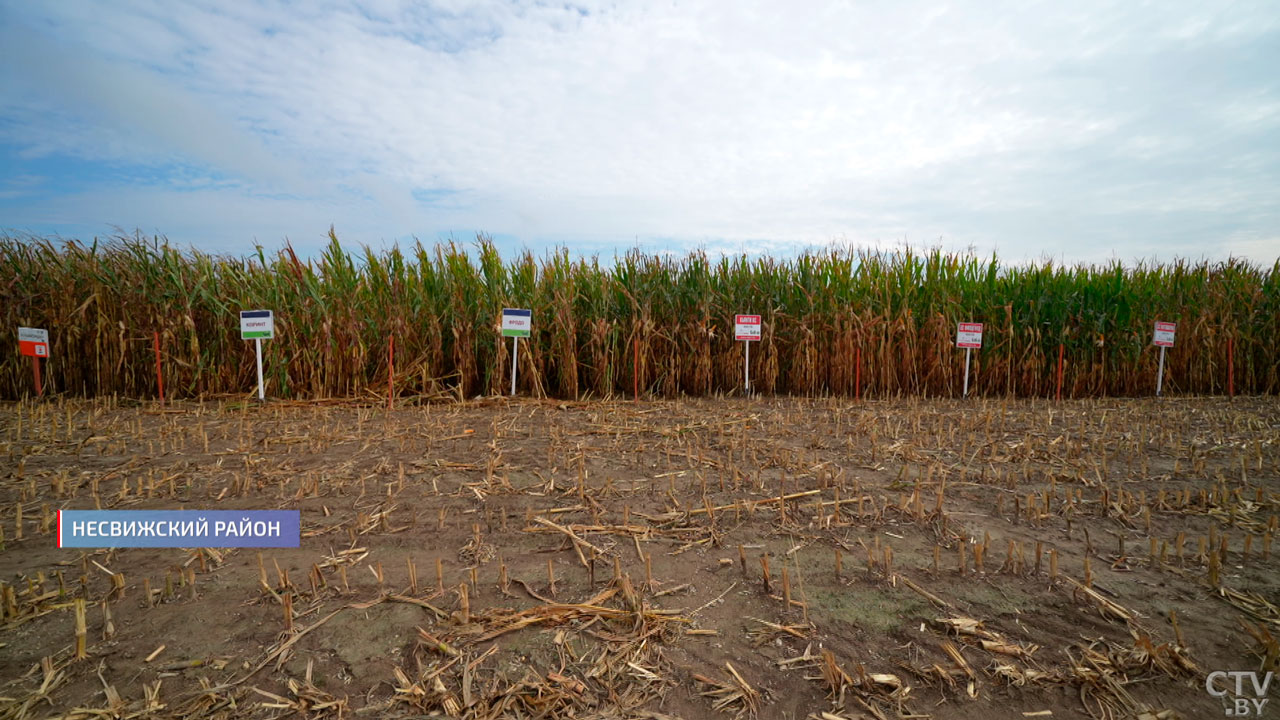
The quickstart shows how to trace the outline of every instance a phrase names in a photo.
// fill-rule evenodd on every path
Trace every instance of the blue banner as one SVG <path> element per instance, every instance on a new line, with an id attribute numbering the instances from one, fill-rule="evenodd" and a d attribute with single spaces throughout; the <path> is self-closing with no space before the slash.
<path id="1" fill-rule="evenodd" d="M 184 510 L 65 510 L 58 513 L 58 547 L 101 548 L 144 547 L 159 548 L 300 547 L 300 510 L 238 510 L 216 511 Z"/>

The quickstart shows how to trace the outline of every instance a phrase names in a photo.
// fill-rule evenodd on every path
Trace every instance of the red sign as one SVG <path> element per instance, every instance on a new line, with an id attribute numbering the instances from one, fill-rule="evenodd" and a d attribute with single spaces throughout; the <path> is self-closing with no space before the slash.
<path id="1" fill-rule="evenodd" d="M 744 315 L 740 314 L 735 316 L 735 340 L 740 341 L 759 341 L 761 338 L 761 317 L 758 315 Z"/>
<path id="2" fill-rule="evenodd" d="M 983 323 L 959 323 L 956 341 L 956 346 L 960 348 L 981 348 L 982 344 Z"/>
<path id="3" fill-rule="evenodd" d="M 43 343 L 29 342 L 23 340 L 20 344 L 20 353 L 25 356 L 38 357 L 48 357 L 48 352 L 47 345 Z"/>
<path id="4" fill-rule="evenodd" d="M 25 356 L 44 358 L 49 357 L 47 329 L 20 327 L 18 335 L 20 353 Z"/>
<path id="5" fill-rule="evenodd" d="M 1155 345 L 1163 347 L 1173 347 L 1175 338 L 1176 328 L 1176 323 L 1168 322 L 1156 322 L 1153 341 Z"/>

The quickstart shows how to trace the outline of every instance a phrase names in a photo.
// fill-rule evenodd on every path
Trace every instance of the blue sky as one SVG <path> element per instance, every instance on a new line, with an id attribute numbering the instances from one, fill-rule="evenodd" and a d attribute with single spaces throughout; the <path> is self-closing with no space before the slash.
<path id="1" fill-rule="evenodd" d="M 0 229 L 86 238 L 119 229 L 166 235 L 175 243 L 233 255 L 290 241 L 305 253 L 322 245 L 330 224 L 352 245 L 492 234 L 506 249 L 559 246 L 608 256 L 637 245 L 651 251 L 770 252 L 781 255 L 833 244 L 888 248 L 905 244 L 996 252 L 1013 261 L 1051 257 L 1069 262 L 1242 256 L 1270 265 L 1280 254 L 1280 7 L 1274 2 L 998 2 L 682 3 L 304 2 L 0 2 Z"/>

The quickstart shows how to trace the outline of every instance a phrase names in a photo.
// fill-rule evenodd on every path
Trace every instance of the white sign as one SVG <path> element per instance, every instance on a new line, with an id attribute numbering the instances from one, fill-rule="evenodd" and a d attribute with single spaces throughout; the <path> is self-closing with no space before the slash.
<path id="1" fill-rule="evenodd" d="M 1176 330 L 1176 323 L 1166 322 L 1156 322 L 1155 325 L 1153 343 L 1158 346 L 1165 347 L 1173 347 L 1174 345 Z"/>
<path id="2" fill-rule="evenodd" d="M 519 339 L 523 337 L 527 338 L 531 337 L 531 309 L 504 308 L 502 312 L 502 323 L 501 327 L 502 337 L 512 337 L 511 395 L 516 395 L 517 383 L 519 344 Z"/>
<path id="3" fill-rule="evenodd" d="M 18 327 L 18 334 L 19 341 L 33 342 L 47 344 L 48 342 L 48 332 L 46 329 L 23 327 Z"/>
<path id="4" fill-rule="evenodd" d="M 740 314 L 735 316 L 735 340 L 740 341 L 758 341 L 762 338 L 761 325 L 761 317 L 758 315 L 746 315 Z"/>
<path id="5" fill-rule="evenodd" d="M 531 337 L 531 310 L 525 309 L 504 308 L 502 312 L 502 336 L 507 337 Z"/>
<path id="6" fill-rule="evenodd" d="M 255 343 L 255 350 L 259 400 L 264 400 L 264 391 L 261 340 L 274 338 L 274 322 L 273 311 L 269 310 L 240 311 L 240 325 L 242 340 L 254 339 Z"/>
<path id="7" fill-rule="evenodd" d="M 240 327 L 242 339 L 270 339 L 274 337 L 274 324 L 273 311 L 269 310 L 240 311 Z"/>
<path id="8" fill-rule="evenodd" d="M 956 339 L 956 346 L 960 348 L 981 348 L 982 344 L 983 323 L 959 323 Z"/>

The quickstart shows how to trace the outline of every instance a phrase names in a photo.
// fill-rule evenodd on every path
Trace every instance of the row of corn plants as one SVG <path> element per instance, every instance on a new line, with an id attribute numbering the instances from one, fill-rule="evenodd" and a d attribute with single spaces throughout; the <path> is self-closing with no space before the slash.
<path id="1" fill-rule="evenodd" d="M 125 236 L 91 243 L 0 235 L 0 260 L 7 271 L 0 306 L 3 327 L 32 326 L 50 330 L 52 355 L 45 368 L 49 391 L 79 395 L 152 396 L 156 391 L 153 333 L 160 333 L 166 391 L 181 397 L 250 392 L 255 382 L 252 344 L 239 340 L 237 314 L 240 309 L 269 308 L 276 312 L 277 338 L 265 343 L 267 384 L 273 396 L 309 398 L 370 396 L 387 392 L 391 335 L 395 338 L 395 388 L 400 397 L 469 396 L 501 393 L 509 385 L 510 347 L 497 333 L 503 306 L 533 309 L 535 335 L 521 346 L 519 379 L 523 392 L 567 398 L 638 393 L 669 396 L 733 392 L 741 387 L 743 352 L 731 334 L 735 312 L 763 315 L 763 338 L 751 351 L 753 389 L 764 393 L 954 396 L 961 393 L 963 354 L 952 346 L 957 321 L 984 322 L 984 347 L 974 354 L 972 393 L 1047 397 L 1055 394 L 1059 346 L 1064 352 L 1063 396 L 1149 395 L 1154 389 L 1158 351 L 1150 344 L 1154 320 L 1178 321 L 1177 344 L 1167 357 L 1167 392 L 1225 394 L 1230 370 L 1237 393 L 1277 393 L 1280 381 L 1280 261 L 1268 268 L 1242 261 L 1123 265 L 1000 265 L 997 259 L 938 251 L 878 253 L 836 250 L 789 259 L 650 255 L 635 251 L 611 261 L 575 258 L 562 249 L 538 258 L 528 252 L 505 261 L 484 235 L 472 245 L 444 244 L 386 251 L 347 251 L 332 232 L 327 247 L 311 259 L 301 260 L 290 247 L 244 259 L 179 250 L 160 240 Z M 29 360 L 17 354 L 16 339 L 0 357 L 0 396 L 12 399 L 32 392 Z"/>

